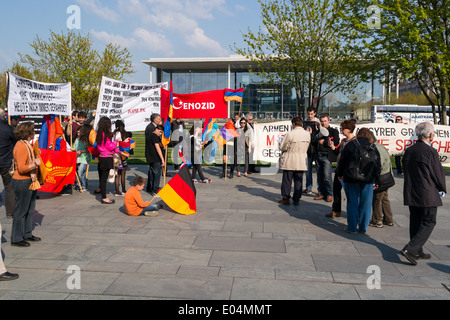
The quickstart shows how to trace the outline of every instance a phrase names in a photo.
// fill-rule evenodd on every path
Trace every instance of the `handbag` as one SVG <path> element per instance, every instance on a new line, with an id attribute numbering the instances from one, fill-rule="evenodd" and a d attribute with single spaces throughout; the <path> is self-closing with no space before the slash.
<path id="1" fill-rule="evenodd" d="M 12 176 L 14 175 L 15 169 L 15 161 L 13 157 L 12 162 L 12 164 L 9 170 L 9 174 Z"/>
<path id="2" fill-rule="evenodd" d="M 389 171 L 388 173 L 381 175 L 380 175 L 378 183 L 378 188 L 373 191 L 375 192 L 380 192 L 385 191 L 394 186 L 395 184 L 395 180 L 393 176 L 392 171 Z"/>

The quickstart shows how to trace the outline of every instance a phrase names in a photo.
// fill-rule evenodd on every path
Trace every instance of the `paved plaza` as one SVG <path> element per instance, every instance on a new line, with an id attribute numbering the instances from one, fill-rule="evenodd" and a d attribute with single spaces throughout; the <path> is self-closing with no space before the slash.
<path id="1" fill-rule="evenodd" d="M 331 203 L 313 200 L 314 195 L 303 195 L 299 206 L 279 206 L 281 173 L 269 175 L 255 174 L 225 180 L 219 178 L 221 167 L 204 167 L 205 176 L 212 178 L 212 184 L 197 184 L 197 214 L 189 216 L 176 214 L 165 205 L 158 217 L 130 217 L 124 213 L 123 198 L 113 197 L 113 184 L 108 184 L 108 195 L 117 201 L 113 206 L 100 204 L 100 195 L 92 194 L 98 185 L 97 166 L 91 165 L 89 172 L 89 192 L 63 196 L 41 192 L 34 215 L 34 234 L 44 239 L 26 248 L 12 247 L 10 241 L 12 220 L 6 218 L 4 204 L 0 208 L 0 221 L 3 227 L 2 250 L 7 270 L 21 275 L 17 280 L 0 282 L 0 299 L 48 299 L 53 300 L 76 299 L 162 299 L 227 300 L 288 300 L 319 299 L 342 300 L 399 299 L 403 300 L 424 299 L 450 300 L 450 293 L 444 285 L 450 286 L 450 194 L 443 199 L 444 206 L 439 208 L 437 225 L 424 250 L 432 255 L 431 260 L 419 260 L 417 266 L 412 266 L 399 252 L 409 240 L 409 209 L 403 205 L 403 176 L 396 176 L 396 185 L 389 192 L 395 223 L 392 227 L 377 228 L 369 227 L 367 234 L 352 235 L 345 232 L 346 218 L 344 200 L 342 217 L 333 219 L 324 216 L 331 211 Z M 147 166 L 131 165 L 127 175 L 128 186 L 136 175 L 147 176 Z M 72 286 L 77 279 L 69 267 L 79 269 L 79 289 Z M 450 188 L 450 176 L 447 172 L 447 187 Z M 143 192 L 144 200 L 151 197 Z M 156 197 L 154 204 L 162 201 Z M 3 184 L 0 189 L 4 198 Z"/>

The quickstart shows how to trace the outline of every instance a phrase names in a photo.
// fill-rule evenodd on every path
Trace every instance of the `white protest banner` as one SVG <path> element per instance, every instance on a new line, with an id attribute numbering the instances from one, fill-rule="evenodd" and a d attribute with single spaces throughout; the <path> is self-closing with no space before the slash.
<path id="1" fill-rule="evenodd" d="M 357 134 L 359 128 L 365 127 L 371 130 L 377 139 L 378 143 L 382 144 L 388 151 L 390 155 L 396 155 L 403 154 L 406 149 L 416 143 L 418 139 L 415 133 L 415 128 L 417 124 L 378 123 L 369 123 L 365 124 L 360 124 L 356 126 L 355 134 Z M 435 137 L 431 144 L 438 152 L 442 165 L 446 166 L 450 166 L 450 126 L 434 125 L 435 131 Z M 339 129 L 336 125 L 335 128 Z"/>
<path id="2" fill-rule="evenodd" d="M 254 125 L 254 129 L 255 139 L 254 137 L 255 147 L 253 157 L 253 161 L 262 161 L 272 163 L 277 163 L 280 155 L 279 145 L 287 132 L 291 131 L 292 125 L 291 121 L 280 121 L 282 122 L 266 123 L 259 123 Z"/>
<path id="3" fill-rule="evenodd" d="M 26 115 L 45 115 L 49 114 L 62 115 L 71 115 L 72 111 L 71 100 L 71 83 L 64 83 L 60 84 L 46 83 L 30 80 L 13 74 L 8 72 L 8 99 L 7 103 L 9 116 Z"/>
<path id="4" fill-rule="evenodd" d="M 415 131 L 416 124 L 376 123 L 365 123 L 357 125 L 354 132 L 356 135 L 359 129 L 364 127 L 370 129 L 374 134 L 378 142 L 386 148 L 391 156 L 403 154 L 406 149 L 417 142 L 417 138 Z M 291 124 L 288 120 L 284 122 L 268 123 L 259 123 L 254 126 L 255 140 L 255 144 L 254 161 L 258 160 L 273 163 L 277 163 L 280 155 L 279 144 L 286 133 L 291 130 Z M 431 144 L 438 152 L 441 162 L 443 166 L 450 166 L 450 126 L 435 125 L 435 137 Z M 339 130 L 340 126 L 336 123 L 329 126 Z M 344 137 L 341 133 L 339 138 L 343 139 Z"/>
<path id="5" fill-rule="evenodd" d="M 154 113 L 160 113 L 161 105 L 161 88 L 168 89 L 168 82 L 153 84 L 131 84 L 105 77 L 103 77 L 100 90 L 94 127 L 95 129 L 100 118 L 105 116 L 110 118 L 113 124 L 118 120 L 124 121 L 126 131 L 140 131 L 145 130 L 146 126 L 150 123 L 150 116 Z"/>

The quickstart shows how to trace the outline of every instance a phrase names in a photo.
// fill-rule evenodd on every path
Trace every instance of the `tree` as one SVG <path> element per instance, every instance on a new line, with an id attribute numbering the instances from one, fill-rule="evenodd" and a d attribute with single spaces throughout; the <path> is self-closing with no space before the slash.
<path id="1" fill-rule="evenodd" d="M 402 80 L 416 81 L 422 92 L 433 108 L 434 118 L 436 124 L 436 107 L 443 124 L 447 124 L 447 116 L 446 107 L 450 91 L 450 27 L 449 23 L 450 13 L 450 0 L 444 0 L 382 0 L 378 1 L 364 0 L 340 0 L 339 5 L 339 22 L 344 30 L 352 30 L 352 33 L 347 33 L 346 38 L 356 44 L 364 54 L 365 58 L 375 62 L 376 68 L 384 68 L 396 72 Z M 381 25 L 375 29 L 368 21 L 368 8 L 374 5 L 381 11 Z"/>
<path id="2" fill-rule="evenodd" d="M 261 17 L 264 27 L 255 32 L 249 30 L 242 35 L 247 47 L 241 49 L 234 45 L 235 52 L 252 60 L 257 63 L 258 68 L 252 71 L 271 84 L 283 84 L 295 88 L 298 112 L 304 115 L 308 106 L 318 106 L 320 102 L 327 94 L 338 91 L 353 93 L 361 81 L 361 74 L 354 71 L 363 68 L 364 64 L 358 57 L 357 52 L 351 50 L 342 40 L 340 28 L 335 28 L 334 16 L 336 15 L 334 1 L 328 0 L 258 0 L 261 6 Z M 307 104 L 303 105 L 306 96 L 308 99 Z"/>
<path id="3" fill-rule="evenodd" d="M 50 30 L 51 34 L 49 40 L 45 41 L 36 36 L 34 40 L 30 45 L 34 53 L 23 55 L 19 53 L 21 63 L 25 65 L 34 76 L 33 80 L 46 82 L 61 83 L 71 82 L 72 88 L 72 99 L 73 109 L 78 110 L 95 109 L 102 76 L 110 77 L 119 80 L 123 80 L 124 75 L 135 73 L 132 68 L 131 55 L 129 51 L 125 48 L 122 49 L 119 45 L 108 44 L 101 54 L 92 48 L 93 44 L 90 35 L 84 36 L 71 31 L 66 34 L 63 33 L 59 35 Z"/>

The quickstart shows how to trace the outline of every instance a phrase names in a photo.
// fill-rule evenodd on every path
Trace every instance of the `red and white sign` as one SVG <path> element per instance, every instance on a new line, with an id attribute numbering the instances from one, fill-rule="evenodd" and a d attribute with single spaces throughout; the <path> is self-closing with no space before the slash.
<path id="1" fill-rule="evenodd" d="M 224 90 L 212 90 L 214 91 L 209 91 L 190 94 L 181 94 L 173 93 L 173 118 L 188 119 L 226 118 L 228 117 L 227 103 L 224 99 Z M 164 119 L 167 116 L 170 100 L 170 92 L 164 89 L 161 89 L 161 115 Z"/>

